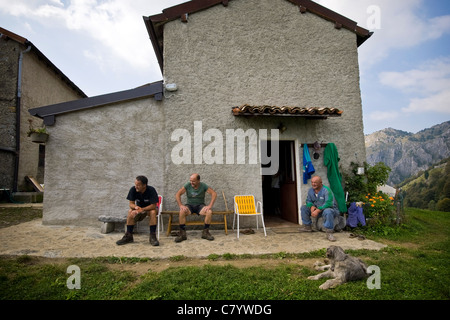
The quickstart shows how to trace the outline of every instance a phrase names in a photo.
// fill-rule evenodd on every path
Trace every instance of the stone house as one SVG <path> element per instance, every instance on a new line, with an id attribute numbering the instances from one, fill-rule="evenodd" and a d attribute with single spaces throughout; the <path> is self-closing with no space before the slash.
<path id="1" fill-rule="evenodd" d="M 32 142 L 27 133 L 31 121 L 34 128 L 42 126 L 42 120 L 30 115 L 28 110 L 39 106 L 87 97 L 84 93 L 66 76 L 32 43 L 26 39 L 10 31 L 0 27 L 0 164 L 0 189 L 6 189 L 14 192 L 34 190 L 30 184 L 26 182 L 25 177 L 30 176 L 36 178 L 39 183 L 44 183 L 44 167 L 45 145 Z"/>
<path id="2" fill-rule="evenodd" d="M 30 111 L 32 115 L 42 118 L 47 125 L 50 135 L 47 145 L 44 209 L 44 224 L 98 225 L 98 215 L 125 214 L 128 207 L 126 195 L 137 175 L 144 174 L 159 193 L 165 197 L 164 210 L 177 210 L 174 194 L 189 178 L 190 173 L 199 172 L 203 180 L 219 193 L 215 206 L 216 211 L 226 209 L 221 195 L 224 190 L 231 210 L 234 195 L 253 194 L 257 200 L 270 193 L 271 179 L 278 171 L 282 179 L 280 202 L 282 218 L 300 224 L 300 209 L 310 185 L 302 182 L 302 157 L 304 145 L 322 144 L 318 159 L 312 160 L 317 172 L 326 180 L 327 169 L 323 164 L 323 146 L 333 142 L 339 151 L 341 171 L 349 170 L 350 162 L 365 162 L 365 151 L 359 78 L 358 47 L 372 35 L 351 20 L 310 0 L 193 0 L 164 10 L 161 14 L 143 18 L 161 68 L 163 80 L 130 90 L 37 108 Z M 264 197 L 265 215 L 270 214 L 276 200 Z"/>

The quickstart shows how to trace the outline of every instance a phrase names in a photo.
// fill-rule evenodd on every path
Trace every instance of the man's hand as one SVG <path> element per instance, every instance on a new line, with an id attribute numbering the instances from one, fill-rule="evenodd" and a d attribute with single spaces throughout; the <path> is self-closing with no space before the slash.
<path id="1" fill-rule="evenodd" d="M 141 207 L 137 206 L 135 206 L 135 209 L 131 211 L 131 213 L 133 217 L 137 214 L 143 211 L 143 209 Z"/>
<path id="2" fill-rule="evenodd" d="M 312 208 L 311 206 L 311 215 L 312 217 L 316 217 L 323 211 L 313 206 Z"/>
<path id="3" fill-rule="evenodd" d="M 185 213 L 189 212 L 189 208 L 186 206 L 182 205 L 181 204 L 180 209 L 182 212 L 187 212 Z"/>

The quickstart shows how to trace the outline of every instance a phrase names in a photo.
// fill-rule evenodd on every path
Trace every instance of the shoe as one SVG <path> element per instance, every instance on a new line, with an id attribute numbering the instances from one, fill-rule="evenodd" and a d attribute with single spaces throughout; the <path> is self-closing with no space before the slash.
<path id="1" fill-rule="evenodd" d="M 159 246 L 159 242 L 156 236 L 156 233 L 150 233 L 150 236 L 149 241 L 152 246 Z"/>
<path id="2" fill-rule="evenodd" d="M 210 241 L 214 240 L 214 238 L 209 232 L 209 228 L 205 228 L 207 229 L 203 229 L 202 236 L 203 239 L 206 239 Z"/>
<path id="3" fill-rule="evenodd" d="M 187 230 L 180 230 L 177 237 L 175 238 L 175 242 L 181 242 L 185 240 L 187 240 L 186 231 Z"/>
<path id="4" fill-rule="evenodd" d="M 335 242 L 336 240 L 333 235 L 333 230 L 331 229 L 326 229 L 326 231 L 327 239 L 332 242 Z"/>
<path id="5" fill-rule="evenodd" d="M 312 232 L 312 228 L 311 225 L 301 225 L 303 226 L 299 228 L 298 231 L 301 232 Z"/>
<path id="6" fill-rule="evenodd" d="M 142 221 L 148 214 L 148 212 L 147 211 L 143 211 L 139 213 L 137 213 L 134 217 L 134 222 L 136 223 Z"/>
<path id="7" fill-rule="evenodd" d="M 132 233 L 126 232 L 122 239 L 119 240 L 115 243 L 118 245 L 123 245 L 125 244 L 134 242 L 133 235 Z"/>

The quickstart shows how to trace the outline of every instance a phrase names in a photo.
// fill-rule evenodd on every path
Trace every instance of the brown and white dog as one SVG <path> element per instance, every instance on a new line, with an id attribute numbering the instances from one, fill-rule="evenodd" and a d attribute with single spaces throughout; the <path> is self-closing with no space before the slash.
<path id="1" fill-rule="evenodd" d="M 321 266 L 316 265 L 316 270 L 328 270 L 317 275 L 308 277 L 311 280 L 318 280 L 322 278 L 333 278 L 328 280 L 319 287 L 321 289 L 326 290 L 330 288 L 334 288 L 339 285 L 349 281 L 358 280 L 368 277 L 367 270 L 367 265 L 361 260 L 346 254 L 342 248 L 338 246 L 330 246 L 327 250 L 326 255 L 330 263 L 329 265 Z"/>

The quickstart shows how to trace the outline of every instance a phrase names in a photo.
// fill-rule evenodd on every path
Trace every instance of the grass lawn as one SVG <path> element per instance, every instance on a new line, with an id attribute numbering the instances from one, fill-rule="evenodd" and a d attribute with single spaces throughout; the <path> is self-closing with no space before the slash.
<path id="1" fill-rule="evenodd" d="M 283 252 L 273 255 L 258 256 L 212 255 L 203 261 L 176 256 L 168 260 L 158 260 L 108 257 L 91 259 L 50 259 L 26 256 L 14 257 L 0 257 L 0 299 L 88 299 L 137 299 L 152 300 L 193 299 L 197 300 L 212 299 L 260 299 L 269 300 L 326 299 L 387 300 L 431 299 L 448 300 L 450 296 L 450 245 L 449 241 L 450 213 L 408 208 L 406 212 L 407 221 L 403 226 L 384 235 L 365 233 L 368 238 L 388 244 L 387 248 L 380 251 L 356 250 L 347 252 L 362 259 L 369 265 L 377 265 L 381 272 L 381 289 L 367 289 L 366 281 L 351 282 L 325 292 L 317 288 L 326 280 L 312 281 L 306 277 L 319 273 L 311 267 L 311 260 L 322 260 L 325 250 L 302 254 L 291 254 Z M 66 272 L 69 265 L 78 265 L 81 272 L 81 289 L 68 289 L 66 281 L 71 276 Z M 0 209 L 0 228 L 14 223 L 16 214 Z M 154 266 L 163 264 L 168 266 L 158 269 Z"/>

